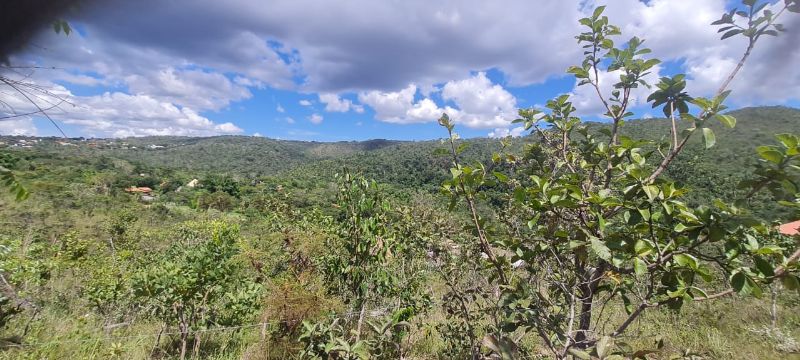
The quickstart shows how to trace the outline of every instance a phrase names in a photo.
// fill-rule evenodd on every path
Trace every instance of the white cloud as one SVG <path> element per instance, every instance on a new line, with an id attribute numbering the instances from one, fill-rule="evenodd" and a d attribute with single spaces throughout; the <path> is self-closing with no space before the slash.
<path id="1" fill-rule="evenodd" d="M 294 118 L 290 117 L 286 117 L 285 120 L 288 124 L 294 124 L 295 122 Z"/>
<path id="2" fill-rule="evenodd" d="M 90 130 L 114 136 L 167 135 L 208 135 L 241 133 L 241 129 L 231 123 L 217 124 L 198 114 L 193 109 L 186 107 L 179 107 L 169 103 L 160 101 L 146 95 L 132 95 L 116 92 L 90 97 L 75 97 L 76 107 L 67 109 L 58 116 L 64 123 L 78 125 Z"/>
<path id="3" fill-rule="evenodd" d="M 319 93 L 319 101 L 326 105 L 325 110 L 329 112 L 347 112 L 351 110 L 357 113 L 363 113 L 365 108 L 361 105 L 353 103 L 351 100 L 342 98 L 338 95 L 333 93 Z"/>
<path id="4" fill-rule="evenodd" d="M 397 92 L 389 92 L 373 91 L 361 93 L 358 97 L 360 102 L 370 106 L 375 110 L 375 117 L 379 120 L 390 122 L 401 122 L 406 116 L 406 112 L 412 105 L 417 88 L 412 84 Z"/>
<path id="5" fill-rule="evenodd" d="M 509 136 L 514 137 L 518 137 L 522 136 L 525 130 L 524 127 L 515 127 L 510 129 L 508 128 L 495 128 L 492 132 L 488 133 L 488 137 L 493 138 L 504 138 Z"/>
<path id="6" fill-rule="evenodd" d="M 297 103 L 302 106 L 311 106 L 312 104 L 312 102 L 308 100 L 304 99 L 301 100 Z"/>
<path id="7" fill-rule="evenodd" d="M 425 89 L 434 84 L 447 82 L 473 70 L 495 67 L 508 74 L 514 85 L 540 82 L 563 69 L 568 55 L 577 54 L 578 48 L 562 46 L 572 42 L 583 0 L 536 2 L 513 0 L 499 6 L 477 0 L 447 0 L 435 3 L 422 0 L 395 2 L 377 2 L 366 0 L 321 3 L 311 0 L 279 0 L 271 4 L 267 11 L 259 1 L 235 0 L 223 3 L 209 0 L 176 0 L 166 3 L 156 0 L 143 0 L 135 2 L 118 1 L 100 2 L 84 7 L 75 22 L 84 30 L 67 40 L 51 33 L 36 42 L 48 51 L 31 51 L 44 58 L 61 58 L 60 67 L 68 68 L 77 67 L 98 72 L 103 76 L 136 73 L 141 70 L 167 68 L 186 63 L 236 75 L 237 84 L 252 83 L 287 89 L 301 87 L 306 91 L 339 93 L 394 89 L 412 82 Z"/>
<path id="8" fill-rule="evenodd" d="M 359 94 L 359 101 L 373 108 L 376 114 L 376 119 L 387 122 L 401 124 L 431 122 L 436 121 L 443 113 L 447 113 L 455 122 L 473 128 L 487 128 L 508 126 L 516 113 L 516 100 L 513 95 L 499 85 L 491 83 L 485 73 L 481 72 L 473 76 L 462 80 L 447 82 L 441 90 L 441 95 L 444 100 L 453 102 L 455 107 L 447 106 L 441 107 L 428 97 L 415 101 L 415 97 L 418 92 L 417 86 L 412 84 L 397 92 L 387 92 L 375 91 L 367 92 Z"/>
<path id="9" fill-rule="evenodd" d="M 282 104 L 278 104 L 276 108 L 276 111 L 280 113 L 284 113 L 285 111 L 285 109 L 280 105 Z"/>
<path id="10" fill-rule="evenodd" d="M 263 135 L 261 133 L 257 132 L 252 135 L 254 137 L 263 137 Z"/>
<path id="11" fill-rule="evenodd" d="M 347 99 L 341 99 L 337 94 L 329 93 L 319 93 L 319 102 L 326 104 L 325 110 L 329 112 L 348 112 L 352 106 L 352 102 Z"/>
<path id="12" fill-rule="evenodd" d="M 570 100 L 576 108 L 576 113 L 583 116 L 588 115 L 598 115 L 603 114 L 607 111 L 601 101 L 598 97 L 595 89 L 590 85 L 577 86 L 578 81 L 576 81 L 576 85 L 572 92 Z M 619 78 L 622 72 L 618 70 L 613 72 L 599 71 L 599 82 L 601 91 L 606 97 L 610 96 L 613 89 L 613 84 L 619 82 Z M 646 98 L 654 90 L 640 85 L 638 88 L 632 90 L 629 101 L 629 109 L 646 103 Z M 653 86 L 658 83 L 661 69 L 658 65 L 651 69 L 651 73 L 643 78 L 649 84 Z"/>
<path id="13" fill-rule="evenodd" d="M 459 114 L 455 117 L 455 121 L 474 128 L 484 128 L 506 126 L 514 119 L 517 112 L 515 97 L 501 86 L 496 84 L 492 84 L 485 73 L 481 72 L 472 77 L 463 80 L 447 82 L 442 91 L 442 97 L 446 100 L 451 100 L 455 102 L 459 110 Z"/>
<path id="14" fill-rule="evenodd" d="M 396 92 L 389 92 L 373 91 L 361 93 L 358 97 L 360 102 L 373 108 L 375 112 L 375 118 L 381 121 L 400 124 L 421 123 L 434 121 L 440 117 L 444 112 L 454 115 L 458 112 L 449 107 L 443 109 L 438 107 L 431 99 L 427 98 L 414 102 L 415 96 L 417 92 L 417 86 L 412 84 Z"/>
<path id="15" fill-rule="evenodd" d="M 510 87 L 534 84 L 562 75 L 565 68 L 580 61 L 580 49 L 572 37 L 582 30 L 577 20 L 595 5 L 610 3 L 606 11 L 613 23 L 621 25 L 624 33 L 618 43 L 634 35 L 645 38 L 656 56 L 683 63 L 694 95 L 711 95 L 739 58 L 746 44 L 734 39 L 721 42 L 710 22 L 719 17 L 728 0 L 671 1 L 665 0 L 589 0 L 539 1 L 511 0 L 501 4 L 476 0 L 444 0 L 432 3 L 424 0 L 323 2 L 308 0 L 276 0 L 268 9 L 255 0 L 214 1 L 210 0 L 144 0 L 132 2 L 118 0 L 88 4 L 71 20 L 83 30 L 64 38 L 46 30 L 25 53 L 12 57 L 12 61 L 58 68 L 36 72 L 36 79 L 105 88 L 114 93 L 130 92 L 127 96 L 145 98 L 202 114 L 227 108 L 230 104 L 250 98 L 254 87 L 290 90 L 321 97 L 331 94 L 358 94 L 359 103 L 336 95 L 325 103 L 326 111 L 363 113 L 365 105 L 374 108 L 378 120 L 397 123 L 430 122 L 445 111 L 465 126 L 490 129 L 507 128 L 517 103 L 503 87 L 491 84 L 482 74 L 463 80 L 465 74 L 490 68 L 502 72 Z M 798 99 L 800 92 L 800 33 L 800 16 L 785 14 L 781 22 L 790 30 L 776 39 L 764 36 L 735 84 L 733 98 L 740 104 L 775 103 Z M 580 89 L 573 90 L 580 110 L 596 113 L 599 105 Z M 409 99 L 408 84 L 415 86 Z M 436 104 L 439 93 L 445 103 Z M 175 125 L 166 120 L 163 129 Z M 100 116 L 98 123 L 109 120 Z"/>
<path id="16" fill-rule="evenodd" d="M 76 126 L 86 133 L 115 137 L 153 135 L 169 135 L 200 136 L 241 133 L 242 129 L 230 122 L 218 123 L 198 114 L 194 109 L 186 106 L 179 106 L 145 95 L 132 95 L 120 92 L 109 92 L 95 96 L 76 96 L 60 85 L 48 84 L 51 92 L 69 101 L 59 107 L 49 110 L 48 114 L 57 121 Z M 3 100 L 12 106 L 18 113 L 35 112 L 36 107 L 18 94 L 11 92 L 6 88 L 0 87 L 6 95 Z M 23 129 L 26 123 L 16 123 L 18 128 Z M 43 105 L 43 100 L 37 98 L 37 102 Z"/>
<path id="17" fill-rule="evenodd" d="M 308 117 L 308 119 L 309 121 L 314 124 L 321 124 L 324 118 L 320 115 L 316 113 L 313 114 Z"/>
<path id="18" fill-rule="evenodd" d="M 0 120 L 0 135 L 14 135 L 16 136 L 21 135 L 30 136 L 34 136 L 38 134 L 38 130 L 30 117 L 22 117 L 18 118 L 5 119 Z"/>
<path id="19" fill-rule="evenodd" d="M 150 74 L 140 75 L 132 75 L 125 77 L 130 93 L 135 95 L 140 94 L 158 98 L 163 101 L 167 101 L 191 107 L 198 110 L 219 110 L 233 102 L 250 98 L 252 95 L 248 89 L 231 81 L 224 75 L 219 73 L 196 70 L 177 70 L 173 68 L 168 68 Z"/>

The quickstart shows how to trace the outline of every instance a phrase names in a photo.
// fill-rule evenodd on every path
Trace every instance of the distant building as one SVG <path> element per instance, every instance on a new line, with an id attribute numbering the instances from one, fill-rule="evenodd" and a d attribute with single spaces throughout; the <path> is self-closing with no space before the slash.
<path id="1" fill-rule="evenodd" d="M 780 233 L 786 235 L 797 235 L 800 231 L 800 220 L 780 225 L 779 228 Z"/>
<path id="2" fill-rule="evenodd" d="M 131 193 L 151 194 L 153 190 L 151 188 L 147 187 L 139 187 L 131 186 L 133 187 L 126 188 L 125 191 Z"/>

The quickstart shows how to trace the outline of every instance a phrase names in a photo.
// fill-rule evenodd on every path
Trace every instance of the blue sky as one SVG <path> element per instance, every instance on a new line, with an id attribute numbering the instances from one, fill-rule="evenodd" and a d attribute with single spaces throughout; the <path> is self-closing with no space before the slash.
<path id="1" fill-rule="evenodd" d="M 333 141 L 381 138 L 415 140 L 438 138 L 444 134 L 434 121 L 444 111 L 456 120 L 459 133 L 466 137 L 520 135 L 520 129 L 511 123 L 518 108 L 539 106 L 557 95 L 569 93 L 585 120 L 602 120 L 600 103 L 589 87 L 576 87 L 575 79 L 563 73 L 566 68 L 581 61 L 580 49 L 573 37 L 582 30 L 576 21 L 604 1 L 511 1 L 494 2 L 445 0 L 434 3 L 418 0 L 400 2 L 350 1 L 273 1 L 267 6 L 256 0 L 189 0 L 128 2 L 119 0 L 86 5 L 67 16 L 76 31 L 66 37 L 45 29 L 30 47 L 12 57 L 14 65 L 54 67 L 17 75 L 50 91 L 36 98 L 44 105 L 65 101 L 50 113 L 69 136 L 110 137 L 153 135 L 253 135 L 284 139 Z M 624 30 L 618 44 L 635 35 L 645 38 L 654 55 L 666 61 L 648 78 L 654 83 L 659 76 L 687 73 L 690 91 L 695 96 L 710 96 L 739 59 L 746 43 L 736 39 L 721 41 L 710 23 L 733 5 L 730 1 L 617 0 L 610 3 L 605 13 Z M 779 105 L 797 106 L 800 89 L 800 52 L 795 44 L 800 38 L 798 14 L 786 14 L 781 22 L 790 30 L 780 37 L 763 39 L 734 84 L 730 106 Z M 0 122 L 0 134 L 59 135 L 46 119 L 22 117 Z M 645 103 L 647 90 L 635 92 L 633 109 L 640 118 L 659 114 Z M 21 113 L 31 106 L 4 93 L 4 101 Z M 616 74 L 601 72 L 600 83 L 606 93 Z"/>

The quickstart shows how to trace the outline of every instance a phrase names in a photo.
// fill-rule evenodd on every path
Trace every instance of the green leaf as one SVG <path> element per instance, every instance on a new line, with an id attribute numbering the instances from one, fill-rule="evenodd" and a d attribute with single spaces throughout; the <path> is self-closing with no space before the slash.
<path id="1" fill-rule="evenodd" d="M 717 114 L 716 117 L 721 123 L 729 127 L 730 128 L 734 128 L 736 124 L 736 120 L 737 119 L 732 116 L 728 115 Z"/>
<path id="2" fill-rule="evenodd" d="M 464 151 L 469 147 L 469 143 L 462 143 L 457 147 L 456 152 L 456 154 L 460 154 Z"/>
<path id="3" fill-rule="evenodd" d="M 688 267 L 694 270 L 698 269 L 698 264 L 697 259 L 692 256 L 688 254 L 676 254 L 678 255 L 674 255 L 674 259 L 677 264 L 681 266 Z"/>
<path id="4" fill-rule="evenodd" d="M 496 171 L 492 173 L 500 182 L 507 183 L 508 181 L 508 176 L 507 176 L 504 174 Z"/>
<path id="5" fill-rule="evenodd" d="M 644 191 L 648 198 L 651 202 L 657 198 L 659 194 L 660 190 L 657 186 L 653 185 L 646 185 L 642 187 Z"/>
<path id="6" fill-rule="evenodd" d="M 597 256 L 604 260 L 609 261 L 611 258 L 611 254 L 610 250 L 603 241 L 595 237 L 591 237 L 591 247 Z"/>
<path id="7" fill-rule="evenodd" d="M 582 360 L 590 360 L 591 358 L 590 354 L 574 347 L 570 347 L 568 351 L 570 354 Z"/>
<path id="8" fill-rule="evenodd" d="M 597 18 L 598 17 L 604 12 L 605 8 L 605 6 L 599 6 L 594 10 L 593 14 L 593 18 Z"/>
<path id="9" fill-rule="evenodd" d="M 714 146 L 716 141 L 714 132 L 709 128 L 704 128 L 702 129 L 703 133 L 703 137 L 706 149 L 710 148 Z"/>
<path id="10" fill-rule="evenodd" d="M 611 348 L 613 344 L 613 339 L 608 336 L 604 336 L 596 343 L 596 348 L 597 356 L 601 359 L 605 359 Z"/>
<path id="11" fill-rule="evenodd" d="M 642 259 L 638 257 L 634 259 L 634 269 L 637 276 L 639 276 L 643 275 L 647 273 L 647 264 Z"/>
<path id="12" fill-rule="evenodd" d="M 772 162 L 776 164 L 780 164 L 783 160 L 783 154 L 779 151 L 769 146 L 759 146 L 756 150 L 759 155 L 764 159 L 768 161 Z"/>
<path id="13" fill-rule="evenodd" d="M 747 284 L 746 277 L 745 273 L 737 272 L 732 275 L 731 280 L 731 285 L 734 290 L 738 293 L 744 295 L 749 293 L 749 288 L 747 288 Z"/>
<path id="14" fill-rule="evenodd" d="M 790 290 L 800 290 L 800 282 L 796 276 L 790 274 L 786 274 L 781 278 L 783 286 L 787 289 Z"/>
<path id="15" fill-rule="evenodd" d="M 783 134 L 779 134 L 775 136 L 786 148 L 793 148 L 798 146 L 798 137 L 794 135 L 785 133 Z"/>
<path id="16" fill-rule="evenodd" d="M 767 277 L 771 277 L 774 276 L 774 267 L 770 263 L 759 256 L 754 256 L 754 263 L 756 268 L 761 274 Z"/>
<path id="17" fill-rule="evenodd" d="M 731 285 L 736 292 L 741 295 L 746 295 L 751 294 L 759 299 L 763 293 L 761 289 L 755 281 L 751 277 L 740 271 L 738 271 L 732 275 L 731 280 Z"/>
<path id="18" fill-rule="evenodd" d="M 724 40 L 731 37 L 744 32 L 740 29 L 734 29 L 736 30 L 731 30 L 725 33 L 721 38 L 721 40 Z"/>

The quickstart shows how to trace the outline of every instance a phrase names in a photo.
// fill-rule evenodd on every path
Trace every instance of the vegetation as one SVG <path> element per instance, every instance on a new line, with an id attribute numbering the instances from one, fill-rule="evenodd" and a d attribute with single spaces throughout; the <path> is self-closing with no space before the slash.
<path id="1" fill-rule="evenodd" d="M 728 88 L 761 36 L 778 35 L 781 14 L 800 11 L 796 1 L 786 1 L 780 13 L 765 12 L 762 4 L 747 0 L 744 12 L 725 14 L 718 22 L 723 38 L 746 37 L 741 63 L 711 99 L 685 93 L 686 78 L 678 74 L 648 85 L 643 79 L 657 64 L 638 37 L 616 46 L 619 29 L 609 23 L 602 7 L 580 22 L 586 30 L 577 37 L 585 52 L 581 63 L 567 70 L 585 86 L 594 87 L 607 111 L 608 123 L 581 123 L 568 96 L 558 96 L 541 109 L 521 109 L 517 122 L 531 133 L 523 138 L 460 140 L 446 114 L 438 121 L 448 136 L 443 141 L 311 143 L 245 137 L 98 139 L 36 139 L 34 147 L 0 148 L 0 180 L 14 192 L 0 197 L 0 358 L 170 358 L 453 359 L 787 358 L 799 354 L 800 294 L 798 238 L 779 234 L 774 225 L 800 217 L 800 111 L 779 106 L 726 111 Z M 628 108 L 632 89 L 653 86 L 649 102 L 665 114 L 663 119 L 632 120 Z M 619 71 L 621 75 L 610 94 L 603 94 L 597 80 L 598 71 Z M 132 186 L 152 188 L 148 195 L 125 191 Z M 24 138 L 4 137 L 1 141 L 12 144 Z"/>

